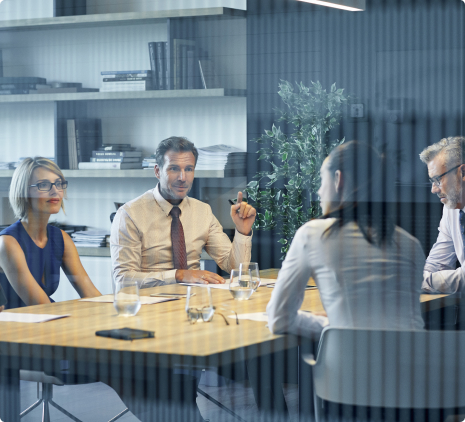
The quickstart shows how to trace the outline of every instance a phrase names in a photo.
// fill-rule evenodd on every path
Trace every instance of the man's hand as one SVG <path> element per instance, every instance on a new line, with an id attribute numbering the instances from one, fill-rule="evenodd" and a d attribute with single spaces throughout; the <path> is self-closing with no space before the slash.
<path id="1" fill-rule="evenodd" d="M 250 205 L 242 201 L 243 197 L 242 192 L 238 192 L 237 199 L 237 203 L 231 206 L 231 217 L 235 225 L 238 232 L 244 235 L 250 235 L 251 229 L 256 217 L 256 210 Z"/>
<path id="2" fill-rule="evenodd" d="M 220 276 L 214 273 L 208 271 L 198 270 L 177 270 L 175 276 L 177 282 L 195 283 L 202 284 L 224 284 L 225 280 Z"/>

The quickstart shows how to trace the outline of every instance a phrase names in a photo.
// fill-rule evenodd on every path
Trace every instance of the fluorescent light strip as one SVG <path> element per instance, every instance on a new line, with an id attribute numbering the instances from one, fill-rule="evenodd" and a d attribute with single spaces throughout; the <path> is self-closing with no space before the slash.
<path id="1" fill-rule="evenodd" d="M 364 9 L 357 8 L 338 4 L 320 0 L 297 0 L 300 1 L 324 6 L 341 9 L 349 11 L 364 11 Z"/>

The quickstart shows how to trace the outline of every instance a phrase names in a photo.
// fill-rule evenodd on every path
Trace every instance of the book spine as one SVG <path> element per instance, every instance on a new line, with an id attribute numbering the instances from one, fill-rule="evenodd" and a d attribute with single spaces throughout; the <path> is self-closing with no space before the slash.
<path id="1" fill-rule="evenodd" d="M 158 88 L 161 90 L 167 90 L 166 83 L 166 55 L 165 48 L 166 42 L 156 42 L 156 54 L 157 72 Z"/>
<path id="2" fill-rule="evenodd" d="M 156 42 L 149 42 L 148 44 L 151 73 L 152 79 L 154 83 L 153 85 L 153 89 L 158 89 L 157 69 L 156 50 Z"/>
<path id="3" fill-rule="evenodd" d="M 187 51 L 187 89 L 194 89 L 195 87 L 195 59 L 194 54 L 195 56 L 195 52 L 192 48 Z"/>
<path id="4" fill-rule="evenodd" d="M 25 94 L 29 94 L 29 90 L 25 89 L 9 89 L 5 90 L 0 90 L 0 95 L 10 95 Z"/>
<path id="5" fill-rule="evenodd" d="M 122 151 L 93 151 L 92 153 L 92 157 L 97 158 L 107 158 L 109 159 L 131 157 L 139 158 L 143 157 L 141 152 L 133 151 L 126 151 L 128 152 Z"/>
<path id="6" fill-rule="evenodd" d="M 75 120 L 71 119 L 67 121 L 67 129 L 68 145 L 69 167 L 72 170 L 77 169 L 76 150 L 75 126 Z"/>
<path id="7" fill-rule="evenodd" d="M 187 83 L 188 73 L 187 67 L 188 63 L 188 48 L 190 48 L 186 45 L 185 44 L 182 48 L 182 57 L 181 61 L 182 75 L 182 89 L 187 89 L 188 81 Z"/>
<path id="8" fill-rule="evenodd" d="M 116 87 L 121 86 L 151 86 L 151 81 L 152 80 L 148 79 L 147 80 L 137 81 L 107 81 L 103 86 L 109 87 L 114 86 Z"/>
<path id="9" fill-rule="evenodd" d="M 41 86 L 40 85 L 42 84 L 29 84 L 25 83 L 27 84 L 0 84 L 0 90 L 23 90 L 36 89 L 37 85 Z"/>
<path id="10" fill-rule="evenodd" d="M 137 75 L 142 74 L 147 76 L 151 74 L 151 70 L 132 70 L 130 71 L 103 71 L 102 70 L 101 75 L 123 75 L 121 74 L 128 75 L 126 74 Z M 108 77 L 110 76 L 105 76 Z"/>
<path id="11" fill-rule="evenodd" d="M 101 163 L 110 162 L 129 162 L 134 163 L 139 162 L 141 161 L 141 157 L 129 157 L 109 158 L 102 158 L 90 157 L 90 162 L 103 162 Z"/>
<path id="12" fill-rule="evenodd" d="M 103 78 L 103 82 L 110 82 L 129 81 L 146 81 L 152 79 L 148 76 L 143 76 L 145 77 L 123 77 L 107 78 Z"/>

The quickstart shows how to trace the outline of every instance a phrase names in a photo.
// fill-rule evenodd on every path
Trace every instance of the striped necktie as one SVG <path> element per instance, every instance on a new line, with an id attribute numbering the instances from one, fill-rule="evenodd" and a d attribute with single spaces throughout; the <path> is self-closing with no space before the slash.
<path id="1" fill-rule="evenodd" d="M 187 269 L 187 260 L 186 247 L 184 233 L 182 224 L 180 220 L 180 216 L 181 210 L 177 207 L 173 207 L 170 213 L 172 218 L 171 227 L 171 234 L 172 248 L 174 269 Z"/>

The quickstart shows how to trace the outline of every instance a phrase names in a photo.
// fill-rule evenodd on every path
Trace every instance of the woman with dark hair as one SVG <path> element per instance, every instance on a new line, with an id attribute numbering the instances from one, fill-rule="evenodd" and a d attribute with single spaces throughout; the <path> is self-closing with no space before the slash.
<path id="1" fill-rule="evenodd" d="M 425 258 L 419 241 L 394 224 L 384 193 L 391 178 L 385 174 L 384 160 L 371 146 L 355 141 L 351 141 L 334 149 L 324 161 L 320 171 L 321 177 L 320 197 L 323 217 L 306 223 L 297 232 L 284 262 L 267 309 L 270 330 L 275 333 L 290 333 L 309 336 L 318 335 L 325 325 L 344 327 L 392 329 L 422 329 L 424 324 L 421 315 L 419 299 Z M 327 317 L 299 311 L 309 277 L 314 277 Z"/>
<path id="2" fill-rule="evenodd" d="M 65 179 L 59 167 L 51 160 L 41 157 L 24 159 L 13 175 L 9 194 L 10 204 L 18 220 L 0 233 L 0 283 L 7 298 L 6 308 L 14 308 L 52 302 L 51 295 L 57 290 L 60 279 L 60 267 L 64 271 L 73 286 L 81 297 L 93 297 L 101 295 L 90 279 L 82 265 L 74 243 L 68 234 L 58 228 L 48 224 L 50 216 L 57 213 L 64 208 L 63 200 L 68 182 Z"/>

